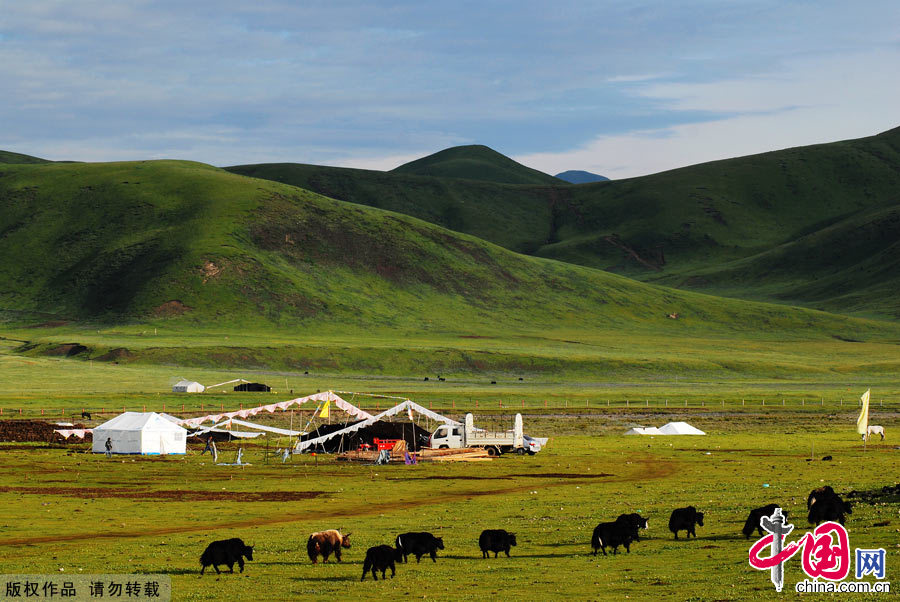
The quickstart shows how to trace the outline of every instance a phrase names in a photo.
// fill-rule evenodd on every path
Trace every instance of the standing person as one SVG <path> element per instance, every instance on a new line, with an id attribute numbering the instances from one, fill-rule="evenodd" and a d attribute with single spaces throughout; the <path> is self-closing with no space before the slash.
<path id="1" fill-rule="evenodd" d="M 212 435 L 209 435 L 207 439 L 205 449 L 201 452 L 201 456 L 207 452 L 208 450 L 212 455 L 212 445 L 213 439 Z"/>
<path id="2" fill-rule="evenodd" d="M 111 437 L 110 439 L 109 437 L 105 443 L 105 454 L 107 458 L 111 458 L 112 456 L 112 446 Z"/>

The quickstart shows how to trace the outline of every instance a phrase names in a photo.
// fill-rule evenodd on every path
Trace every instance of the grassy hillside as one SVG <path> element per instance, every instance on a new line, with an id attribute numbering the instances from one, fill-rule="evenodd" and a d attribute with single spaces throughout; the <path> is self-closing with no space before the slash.
<path id="1" fill-rule="evenodd" d="M 552 207 L 547 198 L 553 198 L 553 189 L 458 179 L 365 170 L 285 163 L 236 166 L 225 168 L 231 172 L 297 186 L 332 198 L 406 214 L 455 231 L 467 233 L 518 252 L 529 253 L 548 242 L 551 233 Z"/>
<path id="2" fill-rule="evenodd" d="M 486 146 L 480 145 L 468 145 L 449 148 L 395 168 L 392 173 L 423 175 L 450 178 L 459 178 L 497 183 L 543 185 L 565 185 L 566 183 L 552 176 L 524 166 Z"/>
<path id="3" fill-rule="evenodd" d="M 900 204 L 900 131 L 900 127 L 874 137 L 786 150 L 704 164 L 634 179 L 570 186 L 497 185 L 478 182 L 424 177 L 412 182 L 392 173 L 285 165 L 230 168 L 241 173 L 293 183 L 336 198 L 391 208 L 522 252 L 619 273 L 642 280 L 746 298 L 787 302 L 837 311 L 900 316 L 900 272 L 891 269 L 890 248 L 897 238 L 891 238 L 890 223 L 876 216 Z M 788 254 L 802 248 L 807 258 L 800 262 Z M 832 270 L 834 255 L 840 256 L 840 271 Z"/>
<path id="4" fill-rule="evenodd" d="M 560 221 L 560 236 L 565 242 L 542 249 L 545 255 L 570 256 L 592 245 L 600 237 L 615 234 L 625 244 L 661 268 L 684 270 L 692 261 L 719 262 L 732 256 L 744 257 L 796 239 L 850 217 L 897 204 L 900 187 L 900 128 L 870 138 L 791 149 L 694 166 L 641 178 L 577 187 L 572 194 L 573 209 Z M 639 262 L 621 263 L 621 253 L 594 251 L 594 266 L 626 270 L 646 270 Z M 662 250 L 665 260 L 656 257 Z"/>
<path id="5" fill-rule="evenodd" d="M 32 164 L 49 163 L 49 161 L 44 159 L 23 154 L 0 150 L 0 164 Z"/>
<path id="6" fill-rule="evenodd" d="M 333 200 L 294 187 L 247 178 L 202 164 L 171 161 L 99 164 L 60 164 L 0 167 L 0 256 L 17 258 L 2 265 L 0 300 L 6 310 L 41 312 L 79 319 L 142 320 L 172 316 L 199 323 L 338 324 L 372 329 L 376 327 L 463 331 L 509 328 L 537 329 L 549 326 L 590 326 L 602 319 L 604 328 L 657 328 L 668 323 L 665 313 L 679 310 L 686 318 L 676 327 L 701 332 L 749 329 L 814 331 L 849 324 L 834 316 L 785 308 L 742 303 L 649 286 L 592 269 L 518 255 L 494 245 L 399 214 Z M 731 318 L 736 312 L 746 316 L 740 323 Z"/>

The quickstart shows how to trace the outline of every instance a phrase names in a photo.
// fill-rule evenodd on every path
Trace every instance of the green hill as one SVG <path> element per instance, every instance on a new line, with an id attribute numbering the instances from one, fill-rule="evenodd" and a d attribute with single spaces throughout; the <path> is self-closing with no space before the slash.
<path id="1" fill-rule="evenodd" d="M 34 164 L 49 163 L 50 161 L 44 159 L 23 154 L 0 150 L 0 164 Z"/>
<path id="2" fill-rule="evenodd" d="M 867 217 L 895 207 L 900 199 L 900 127 L 873 137 L 785 150 L 700 165 L 640 178 L 575 187 L 567 204 L 569 210 L 557 216 L 559 242 L 540 248 L 536 254 L 626 274 L 645 280 L 753 298 L 768 298 L 842 311 L 881 311 L 900 317 L 900 273 L 895 271 L 877 284 L 880 291 L 895 291 L 887 302 L 868 287 L 875 285 L 862 276 L 896 240 L 884 235 L 843 251 L 854 239 L 872 236 Z M 774 258 L 794 242 L 807 249 L 807 258 L 801 262 L 792 257 Z M 714 276 L 720 269 L 735 276 L 734 262 L 748 259 L 757 268 L 741 270 L 741 279 Z M 817 291 L 803 284 L 829 273 L 831 289 Z M 851 289 L 859 292 L 861 301 L 847 306 L 840 299 Z M 841 255 L 841 270 L 835 271 L 831 258 Z"/>
<path id="3" fill-rule="evenodd" d="M 810 332 L 845 327 L 851 323 L 831 315 L 767 305 L 750 304 L 650 286 L 593 269 L 519 255 L 486 242 L 395 213 L 333 200 L 290 186 L 240 176 L 202 164 L 171 160 L 101 164 L 0 165 L 0 256 L 17 258 L 0 265 L 0 303 L 4 309 L 86 320 L 116 321 L 167 318 L 198 324 L 338 325 L 365 329 L 378 327 L 477 332 L 509 328 L 531 331 L 560 326 L 642 329 L 673 328 L 665 315 L 674 308 L 689 318 L 675 323 L 677 328 L 700 332 L 731 332 L 744 329 Z M 732 318 L 736 311 L 748 317 L 736 325 Z"/>
<path id="4" fill-rule="evenodd" d="M 470 180 L 412 175 L 398 173 L 298 164 L 279 163 L 226 167 L 231 172 L 297 186 L 332 198 L 406 214 L 455 231 L 470 234 L 521 253 L 530 253 L 548 241 L 551 234 L 552 210 L 548 199 L 554 196 L 546 187 L 530 187 Z"/>
<path id="5" fill-rule="evenodd" d="M 566 183 L 552 176 L 524 166 L 484 145 L 469 145 L 449 148 L 395 168 L 392 173 L 466 179 L 497 183 L 543 185 L 565 185 Z"/>
<path id="6" fill-rule="evenodd" d="M 860 248 L 842 258 L 859 262 L 834 272 L 828 260 L 836 245 L 867 235 L 866 216 L 895 207 L 900 197 L 900 127 L 873 137 L 785 150 L 698 165 L 644 177 L 582 185 L 501 185 L 469 180 L 281 164 L 228 168 L 236 172 L 294 184 L 332 197 L 398 211 L 529 254 L 597 268 L 647 281 L 752 299 L 765 299 L 838 311 L 900 316 L 900 272 L 887 272 L 875 283 L 862 275 L 873 272 L 892 242 L 889 237 L 869 241 L 862 257 Z M 823 245 L 809 250 L 808 262 L 774 257 L 795 242 L 802 246 Z M 839 223 L 846 230 L 837 242 L 830 237 Z M 829 288 L 817 289 L 814 282 L 823 282 L 823 273 L 828 275 Z M 426 168 L 440 154 L 420 160 Z"/>

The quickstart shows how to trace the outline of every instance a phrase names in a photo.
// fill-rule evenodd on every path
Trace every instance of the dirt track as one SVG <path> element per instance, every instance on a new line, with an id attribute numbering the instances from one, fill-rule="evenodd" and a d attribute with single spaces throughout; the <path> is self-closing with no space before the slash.
<path id="1" fill-rule="evenodd" d="M 369 504 L 317 511 L 315 515 L 317 519 L 343 518 L 379 514 L 387 514 L 419 507 L 453 502 L 473 498 L 497 496 L 528 491 L 536 487 L 545 488 L 589 483 L 600 475 L 567 475 L 561 480 L 549 483 L 543 480 L 548 474 L 527 474 L 532 481 L 525 484 L 482 491 L 468 491 L 437 495 L 409 500 Z M 130 531 L 90 532 L 9 539 L 0 541 L 0 546 L 28 545 L 97 539 L 115 539 L 165 535 L 177 533 L 199 532 L 298 522 L 311 519 L 308 511 L 288 514 L 276 514 L 271 516 L 198 525 L 185 525 Z M 606 474 L 607 483 L 643 481 L 665 478 L 677 470 L 677 463 L 648 456 L 637 460 L 632 460 L 632 464 L 641 468 L 633 474 L 621 477 Z"/>
<path id="2" fill-rule="evenodd" d="M 305 492 L 283 491 L 253 492 L 185 490 L 138 490 L 130 488 L 69 488 L 10 486 L 0 486 L 0 493 L 10 492 L 28 494 L 69 496 L 83 499 L 96 498 L 124 498 L 144 500 L 182 502 L 186 501 L 209 501 L 254 502 L 294 501 L 316 498 L 325 492 Z"/>

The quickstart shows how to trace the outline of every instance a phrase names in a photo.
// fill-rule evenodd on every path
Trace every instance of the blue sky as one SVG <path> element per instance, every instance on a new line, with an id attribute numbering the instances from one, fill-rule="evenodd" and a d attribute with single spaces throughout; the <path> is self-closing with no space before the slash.
<path id="1" fill-rule="evenodd" d="M 218 165 L 286 161 L 385 169 L 453 145 L 483 143 L 546 173 L 583 168 L 615 178 L 647 174 L 693 163 L 787 147 L 864 136 L 900 126 L 900 10 L 898 2 L 761 1 L 733 2 L 479 1 L 436 2 L 310 1 L 91 1 L 0 0 L 0 148 L 51 158 L 93 161 L 162 158 L 190 159 Z"/>

